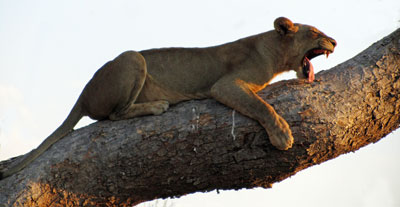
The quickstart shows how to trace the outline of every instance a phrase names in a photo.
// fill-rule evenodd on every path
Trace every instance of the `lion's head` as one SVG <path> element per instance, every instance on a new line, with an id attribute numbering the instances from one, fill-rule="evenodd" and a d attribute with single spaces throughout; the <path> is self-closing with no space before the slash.
<path id="1" fill-rule="evenodd" d="M 279 34 L 281 39 L 286 43 L 290 43 L 291 47 L 285 47 L 286 54 L 290 56 L 287 58 L 290 63 L 286 63 L 290 68 L 295 70 L 298 78 L 306 79 L 311 83 L 314 79 L 314 72 L 313 67 L 310 60 L 320 55 L 324 54 L 328 57 L 330 53 L 334 52 L 334 49 L 337 44 L 335 40 L 312 26 L 300 24 L 296 23 L 295 25 L 292 21 L 284 17 L 279 17 L 274 22 L 275 31 Z"/>

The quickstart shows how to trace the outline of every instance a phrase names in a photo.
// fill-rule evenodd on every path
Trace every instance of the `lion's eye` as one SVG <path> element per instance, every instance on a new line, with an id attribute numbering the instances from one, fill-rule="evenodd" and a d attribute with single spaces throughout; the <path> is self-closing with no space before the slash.
<path id="1" fill-rule="evenodd" d="M 319 33 L 313 30 L 310 30 L 310 36 L 315 39 L 316 38 L 318 38 L 319 34 Z"/>

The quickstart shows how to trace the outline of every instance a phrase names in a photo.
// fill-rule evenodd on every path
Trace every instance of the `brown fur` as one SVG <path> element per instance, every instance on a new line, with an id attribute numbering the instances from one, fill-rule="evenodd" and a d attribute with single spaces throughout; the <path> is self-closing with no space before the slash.
<path id="1" fill-rule="evenodd" d="M 177 48 L 155 49 L 138 52 L 132 51 L 125 52 L 99 69 L 86 86 L 70 114 L 61 126 L 36 149 L 31 152 L 23 161 L 4 173 L 3 177 L 9 176 L 22 169 L 42 153 L 55 142 L 71 131 L 80 118 L 85 115 L 98 120 L 106 119 L 117 120 L 152 114 L 160 114 L 167 110 L 169 104 L 175 104 L 182 101 L 194 99 L 213 98 L 222 103 L 257 121 L 265 128 L 273 145 L 281 150 L 288 150 L 293 145 L 293 138 L 289 126 L 283 118 L 276 113 L 274 108 L 257 96 L 256 92 L 264 88 L 277 74 L 291 70 L 296 70 L 299 78 L 306 78 L 302 71 L 304 57 L 308 51 L 317 48 L 332 52 L 336 44 L 334 40 L 313 27 L 300 24 L 294 24 L 288 19 L 282 17 L 275 20 L 274 24 L 275 30 L 242 39 L 218 46 L 206 48 Z"/>

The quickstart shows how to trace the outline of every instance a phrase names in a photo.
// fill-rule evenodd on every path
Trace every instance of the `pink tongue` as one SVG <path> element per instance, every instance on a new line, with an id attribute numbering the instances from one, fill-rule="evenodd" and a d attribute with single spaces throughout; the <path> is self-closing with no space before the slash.
<path id="1" fill-rule="evenodd" d="M 309 71 L 308 78 L 308 82 L 310 82 L 310 83 L 314 81 L 314 71 L 313 66 L 309 59 L 306 57 L 305 60 L 306 60 Z"/>

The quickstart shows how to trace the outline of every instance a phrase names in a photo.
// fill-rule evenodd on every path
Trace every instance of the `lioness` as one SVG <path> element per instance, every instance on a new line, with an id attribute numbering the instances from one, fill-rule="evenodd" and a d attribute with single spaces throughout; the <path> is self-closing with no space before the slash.
<path id="1" fill-rule="evenodd" d="M 100 68 L 85 87 L 75 105 L 66 119 L 38 148 L 34 150 L 21 162 L 7 171 L 2 173 L 2 178 L 7 177 L 19 171 L 31 162 L 58 140 L 67 135 L 84 115 L 97 120 L 109 119 L 114 120 L 128 119 L 133 117 L 152 114 L 157 115 L 166 111 L 170 104 L 175 104 L 182 101 L 196 99 L 213 98 L 222 103 L 257 121 L 265 128 L 272 144 L 280 150 L 286 150 L 292 147 L 293 141 L 291 131 L 286 121 L 276 113 L 274 108 L 257 96 L 256 92 L 264 88 L 277 74 L 291 70 L 296 70 L 298 78 L 306 79 L 311 83 L 314 79 L 313 65 L 309 62 L 313 58 L 322 54 L 328 55 L 333 52 L 336 45 L 336 41 L 313 27 L 301 24 L 293 24 L 288 18 L 280 17 L 274 21 L 275 30 L 256 35 L 218 46 L 205 48 L 174 48 L 146 50 L 141 52 L 129 51 L 123 53 Z"/>

